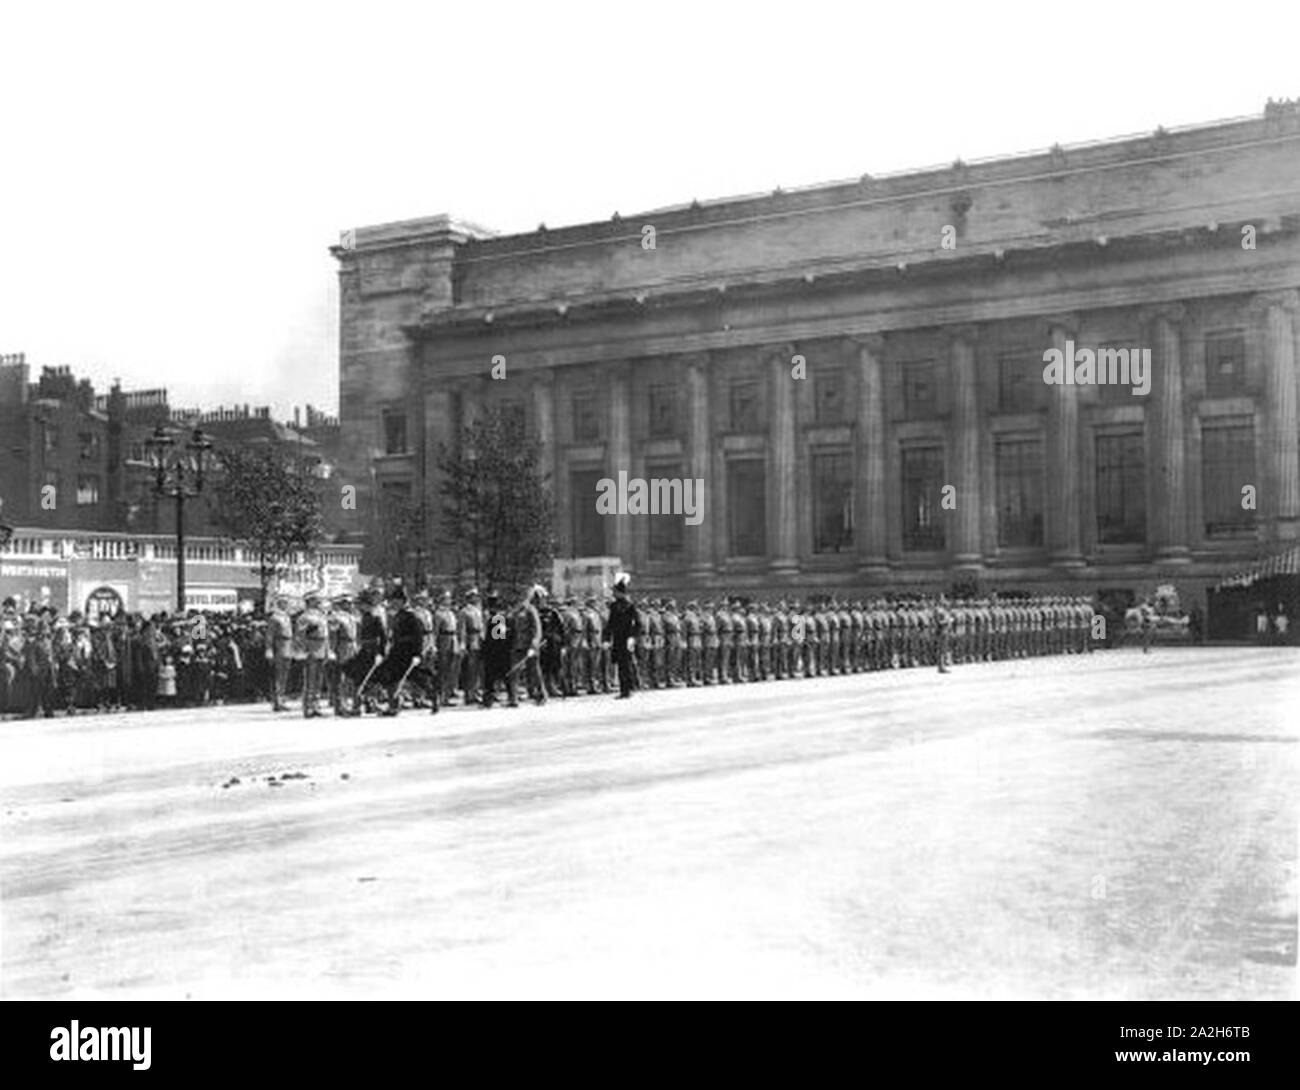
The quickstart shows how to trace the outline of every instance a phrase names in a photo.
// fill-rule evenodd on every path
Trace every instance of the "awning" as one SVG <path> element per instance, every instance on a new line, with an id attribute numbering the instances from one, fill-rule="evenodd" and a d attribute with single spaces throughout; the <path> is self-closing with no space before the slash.
<path id="1" fill-rule="evenodd" d="M 1249 587 L 1261 580 L 1282 575 L 1300 575 L 1300 543 L 1294 543 L 1268 556 L 1260 558 L 1248 567 L 1237 572 L 1220 581 L 1214 589 L 1218 590 Z"/>

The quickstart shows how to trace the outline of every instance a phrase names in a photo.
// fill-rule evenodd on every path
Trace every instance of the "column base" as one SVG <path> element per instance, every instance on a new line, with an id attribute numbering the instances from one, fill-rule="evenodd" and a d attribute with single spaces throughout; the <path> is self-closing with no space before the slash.
<path id="1" fill-rule="evenodd" d="M 891 572 L 889 562 L 885 557 L 866 557 L 858 563 L 857 575 L 870 580 L 884 581 L 890 578 Z"/>
<path id="2" fill-rule="evenodd" d="M 706 583 L 712 581 L 715 576 L 715 570 L 712 563 L 705 562 L 695 563 L 690 565 L 686 573 L 688 580 L 697 583 Z"/>
<path id="3" fill-rule="evenodd" d="M 1086 567 L 1086 563 L 1080 552 L 1062 551 L 1051 554 L 1050 562 L 1051 566 L 1058 569 L 1069 570 L 1078 570 Z"/>
<path id="4" fill-rule="evenodd" d="M 1191 563 L 1191 556 L 1189 548 L 1185 546 L 1167 546 L 1157 549 L 1155 556 L 1155 562 L 1159 564 L 1185 565 Z"/>
<path id="5" fill-rule="evenodd" d="M 985 567 L 982 555 L 973 553 L 954 554 L 952 568 L 956 572 L 979 574 L 983 572 Z"/>
<path id="6" fill-rule="evenodd" d="M 778 558 L 770 561 L 768 567 L 769 573 L 778 578 L 793 578 L 799 574 L 799 564 L 797 560 L 792 558 Z"/>

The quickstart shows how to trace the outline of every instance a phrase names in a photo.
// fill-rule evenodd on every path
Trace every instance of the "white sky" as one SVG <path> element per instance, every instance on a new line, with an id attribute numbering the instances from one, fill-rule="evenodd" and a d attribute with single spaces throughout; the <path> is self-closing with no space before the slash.
<path id="1" fill-rule="evenodd" d="M 129 388 L 167 386 L 176 405 L 274 404 L 282 417 L 295 402 L 337 408 L 337 290 L 330 246 L 344 227 L 449 212 L 499 230 L 532 230 L 688 201 L 886 172 L 1257 113 L 1269 97 L 1300 97 L 1300 2 L 1173 5 L 1097 0 L 1085 4 L 798 2 L 468 2 L 450 11 L 440 3 L 32 3 L 0 2 L 0 352 L 25 351 L 32 366 L 66 363 L 104 388 L 115 375 Z"/>

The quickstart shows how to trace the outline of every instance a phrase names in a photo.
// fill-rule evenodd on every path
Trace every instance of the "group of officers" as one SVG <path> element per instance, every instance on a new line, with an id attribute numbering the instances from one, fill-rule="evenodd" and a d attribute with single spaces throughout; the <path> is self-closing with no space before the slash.
<path id="1" fill-rule="evenodd" d="M 624 699 L 639 689 L 708 686 L 930 666 L 945 672 L 951 664 L 1092 651 L 1094 610 L 1088 598 L 1060 596 L 950 600 L 939 597 L 757 601 L 729 597 L 687 600 L 631 597 L 629 576 L 618 575 L 611 599 L 552 596 L 540 585 L 513 596 L 406 590 L 400 583 L 330 600 L 310 593 L 294 613 L 287 598 L 276 598 L 265 617 L 173 617 L 58 618 L 51 609 L 19 615 L 9 601 L 0 615 L 0 712 L 53 715 L 54 710 L 138 708 L 268 699 L 275 710 L 290 710 L 289 693 L 299 693 L 303 715 L 317 717 L 326 705 L 342 716 L 466 705 L 490 706 L 615 691 Z"/>

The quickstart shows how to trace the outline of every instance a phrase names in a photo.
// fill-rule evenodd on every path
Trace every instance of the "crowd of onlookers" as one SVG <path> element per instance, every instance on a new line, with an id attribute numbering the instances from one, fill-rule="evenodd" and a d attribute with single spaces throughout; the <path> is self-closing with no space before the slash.
<path id="1" fill-rule="evenodd" d="M 52 606 L 35 607 L 21 613 L 11 598 L 0 607 L 0 714 L 38 715 L 92 710 L 149 709 L 163 706 L 261 700 L 269 693 L 270 666 L 265 661 L 265 620 L 255 616 L 192 611 L 184 615 L 120 613 L 114 616 L 92 618 L 75 611 L 63 616 Z"/>

